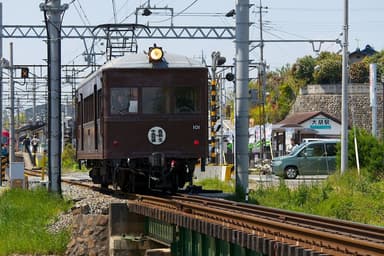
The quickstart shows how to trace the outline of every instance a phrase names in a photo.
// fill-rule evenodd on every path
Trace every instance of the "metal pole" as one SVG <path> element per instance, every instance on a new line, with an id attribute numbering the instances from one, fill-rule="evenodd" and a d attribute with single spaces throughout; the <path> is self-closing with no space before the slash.
<path id="1" fill-rule="evenodd" d="M 33 86 L 32 88 L 33 94 L 32 98 L 33 96 L 33 115 L 32 119 L 33 121 L 33 125 L 37 124 L 36 123 L 36 75 L 35 70 L 34 68 L 33 75 Z"/>
<path id="2" fill-rule="evenodd" d="M 248 93 L 249 71 L 248 72 L 249 59 L 249 0 L 236 0 L 236 91 L 235 100 L 236 110 L 235 117 L 236 133 L 235 144 L 236 153 L 235 151 L 236 165 L 236 185 L 241 187 L 245 193 L 248 189 L 248 171 L 249 167 L 248 146 L 248 142 L 249 114 L 248 110 L 249 106 L 248 99 Z"/>
<path id="3" fill-rule="evenodd" d="M 17 115 L 16 113 L 17 120 L 16 118 L 16 123 L 15 127 L 20 127 L 20 96 L 18 95 L 17 99 L 16 97 L 17 105 L 16 109 Z"/>
<path id="4" fill-rule="evenodd" d="M 263 34 L 262 8 L 263 9 L 261 0 L 258 2 L 260 3 L 259 10 L 259 17 L 260 39 L 260 69 L 259 67 L 260 73 L 259 71 L 260 79 L 259 77 L 261 88 L 261 112 L 260 133 L 260 142 L 261 151 L 260 149 L 261 154 L 260 158 L 263 160 L 265 157 L 265 152 L 264 152 L 266 143 L 266 139 L 265 118 L 265 89 L 266 85 L 265 76 L 265 67 L 263 49 L 264 49 Z M 263 125 L 262 132 L 261 131 L 261 125 Z"/>
<path id="5" fill-rule="evenodd" d="M 222 164 L 222 159 L 221 152 L 222 154 L 221 143 L 222 137 L 216 138 L 217 128 L 216 123 L 218 118 L 221 118 L 220 125 L 221 130 L 223 129 L 222 125 L 221 106 L 220 107 L 221 101 L 221 97 L 222 93 L 220 90 L 220 76 L 217 80 L 216 70 L 217 66 L 224 64 L 225 58 L 220 56 L 220 52 L 215 50 L 212 54 L 212 65 L 211 70 L 212 74 L 211 89 L 210 113 L 211 123 L 211 136 L 210 134 L 211 142 L 211 162 L 218 164 Z M 220 145 L 219 146 L 219 157 L 217 158 L 216 144 Z M 217 100 L 219 103 L 219 116 L 217 115 L 217 111 L 218 107 L 217 104 Z"/>
<path id="6" fill-rule="evenodd" d="M 370 76 L 370 105 L 372 109 L 372 128 L 371 132 L 373 137 L 377 137 L 377 101 L 376 97 L 377 91 L 377 83 L 376 85 L 377 79 L 377 64 L 372 62 L 369 66 Z"/>
<path id="7" fill-rule="evenodd" d="M 344 20 L 343 43 L 342 67 L 342 108 L 341 133 L 341 175 L 347 170 L 348 166 L 348 86 L 347 88 L 348 82 L 348 0 L 344 0 Z"/>
<path id="8" fill-rule="evenodd" d="M 9 161 L 10 163 L 15 162 L 15 145 L 14 147 L 15 141 L 15 127 L 14 129 L 15 121 L 15 116 L 14 112 L 15 106 L 15 101 L 14 103 L 15 97 L 13 75 L 14 68 L 13 65 L 13 44 L 14 43 L 10 42 L 10 50 L 9 71 L 9 76 L 10 96 L 10 116 L 11 114 L 10 121 L 10 131 L 9 152 Z"/>
<path id="9" fill-rule="evenodd" d="M 224 126 L 223 117 L 224 119 L 223 110 L 223 87 L 224 83 L 222 77 L 223 76 L 219 76 L 219 84 L 218 82 L 219 88 L 219 112 L 220 124 L 221 130 L 220 128 L 219 145 L 219 155 L 220 153 L 219 160 L 219 165 L 223 165 L 224 163 L 224 158 L 223 156 L 224 152 L 223 147 L 224 139 L 223 141 L 224 131 Z"/>
<path id="10" fill-rule="evenodd" d="M 48 58 L 48 137 L 48 169 L 49 183 L 48 187 L 49 191 L 56 192 L 61 194 L 61 128 L 60 130 L 61 122 L 61 71 L 60 67 L 61 63 L 61 13 L 68 8 L 68 5 L 61 6 L 60 0 L 51 0 L 41 4 L 40 3 L 40 8 L 44 13 L 47 30 L 48 46 L 47 44 Z"/>
<path id="11" fill-rule="evenodd" d="M 215 129 L 217 118 L 216 110 L 217 93 L 217 89 L 216 72 L 217 60 L 220 56 L 220 52 L 213 51 L 212 56 L 212 65 L 211 70 L 212 74 L 211 87 L 210 113 L 211 127 L 210 125 L 211 131 L 210 129 L 211 149 L 210 155 L 211 157 L 211 163 L 217 164 L 216 147 L 216 129 Z"/>

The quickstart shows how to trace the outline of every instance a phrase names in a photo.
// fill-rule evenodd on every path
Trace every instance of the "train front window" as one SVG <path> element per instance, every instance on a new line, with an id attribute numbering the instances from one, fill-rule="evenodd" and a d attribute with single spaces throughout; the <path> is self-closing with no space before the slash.
<path id="1" fill-rule="evenodd" d="M 200 112 L 199 92 L 199 88 L 193 87 L 176 87 L 175 89 L 174 87 L 175 105 L 175 113 L 193 113 Z"/>
<path id="2" fill-rule="evenodd" d="M 111 114 L 119 114 L 121 115 L 131 113 L 137 113 L 138 109 L 138 89 L 136 88 L 111 88 L 111 109 L 110 107 Z"/>
<path id="3" fill-rule="evenodd" d="M 200 112 L 199 88 L 193 87 L 144 87 L 142 93 L 142 100 L 143 104 L 142 108 L 144 114 L 154 114 L 191 113 L 195 113 Z"/>
<path id="4" fill-rule="evenodd" d="M 166 113 L 170 113 L 170 101 L 169 88 L 165 87 L 144 87 L 142 93 L 142 100 L 143 104 L 142 105 L 143 113 L 152 114 Z"/>

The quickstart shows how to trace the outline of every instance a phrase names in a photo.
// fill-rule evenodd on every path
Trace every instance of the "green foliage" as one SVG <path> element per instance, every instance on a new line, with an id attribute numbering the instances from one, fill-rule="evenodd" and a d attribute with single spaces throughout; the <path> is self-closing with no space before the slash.
<path id="1" fill-rule="evenodd" d="M 371 178 L 376 180 L 384 178 L 384 142 L 380 141 L 365 130 L 356 128 L 356 137 L 360 167 L 366 170 L 368 174 Z M 354 132 L 350 131 L 348 138 L 348 167 L 357 167 L 355 149 L 354 136 Z M 338 150 L 337 162 L 340 162 L 340 150 Z"/>
<path id="2" fill-rule="evenodd" d="M 57 215 L 61 212 L 69 210 L 71 205 L 67 202 L 65 202 L 57 195 L 50 193 L 43 189 L 37 189 L 32 191 L 17 189 L 13 189 L 5 192 L 1 195 L 0 200 L 0 255 L 9 255 L 13 253 L 23 254 L 32 253 L 35 255 L 50 254 L 63 254 L 69 241 L 69 231 L 60 232 L 54 235 L 48 233 L 46 228 L 48 224 L 54 220 Z"/>
<path id="3" fill-rule="evenodd" d="M 350 66 L 350 78 L 351 82 L 356 83 L 365 83 L 369 81 L 369 64 L 365 61 L 364 60 L 361 62 L 355 63 Z"/>
<path id="4" fill-rule="evenodd" d="M 313 74 L 314 81 L 315 83 L 324 84 L 330 84 L 339 83 L 341 82 L 342 74 L 342 65 L 341 56 L 337 54 L 326 52 L 322 52 L 324 53 L 321 53 L 317 60 L 316 64 L 317 68 L 315 70 Z"/>
<path id="5" fill-rule="evenodd" d="M 222 181 L 217 178 L 213 179 L 206 179 L 199 181 L 195 182 L 195 186 L 196 185 L 202 186 L 204 189 L 211 190 L 222 190 L 222 191 L 227 193 L 232 192 L 234 192 L 234 185 L 233 181 L 230 181 L 226 182 Z"/>
<path id="6" fill-rule="evenodd" d="M 294 78 L 299 80 L 303 80 L 307 83 L 312 83 L 313 81 L 313 74 L 316 63 L 316 60 L 311 56 L 304 56 L 303 58 L 299 58 L 293 66 L 292 71 Z"/>
<path id="7" fill-rule="evenodd" d="M 75 149 L 72 144 L 66 144 L 62 153 L 62 166 L 66 171 L 70 171 L 79 170 L 79 166 L 76 160 L 76 153 Z M 85 169 L 83 170 L 82 168 L 82 171 L 86 171 Z"/>
<path id="8" fill-rule="evenodd" d="M 373 179 L 379 179 L 384 177 L 384 144 L 378 140 L 365 130 L 356 128 L 356 142 L 358 150 L 359 165 L 362 170 L 367 172 L 367 174 Z M 348 166 L 353 168 L 357 167 L 357 162 L 355 151 L 355 147 L 354 132 L 349 132 L 348 145 Z M 337 155 L 337 162 L 340 163 L 341 156 L 340 155 L 340 148 Z"/>
<path id="9" fill-rule="evenodd" d="M 276 122 L 281 120 L 285 118 L 285 117 L 289 112 L 294 101 L 296 97 L 296 93 L 292 87 L 287 83 L 282 83 L 279 88 L 278 91 L 275 91 L 270 93 L 270 97 L 267 101 L 267 105 L 265 108 L 266 116 L 268 116 L 268 121 L 271 122 Z"/>

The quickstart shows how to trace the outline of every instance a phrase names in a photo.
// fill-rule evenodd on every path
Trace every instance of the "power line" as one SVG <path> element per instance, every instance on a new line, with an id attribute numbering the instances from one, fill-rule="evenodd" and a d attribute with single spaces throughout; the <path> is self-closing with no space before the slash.
<path id="1" fill-rule="evenodd" d="M 117 18 L 116 7 L 115 2 L 116 1 L 112 0 L 113 13 L 114 19 L 114 23 L 119 23 L 117 22 Z"/>
<path id="2" fill-rule="evenodd" d="M 86 25 L 91 25 L 91 23 L 88 18 L 80 2 L 80 0 L 77 0 L 77 4 L 78 4 L 81 11 L 81 14 L 78 10 L 75 4 L 74 5 L 79 14 L 79 15 L 82 20 L 85 26 Z M 83 15 L 86 21 L 86 22 L 82 19 L 81 15 Z M 88 24 L 85 23 L 87 22 Z"/>

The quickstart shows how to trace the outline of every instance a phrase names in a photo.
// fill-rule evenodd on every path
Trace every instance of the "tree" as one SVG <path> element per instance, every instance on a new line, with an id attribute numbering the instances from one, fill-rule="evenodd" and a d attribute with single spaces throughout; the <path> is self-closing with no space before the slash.
<path id="1" fill-rule="evenodd" d="M 367 63 L 367 59 L 366 57 L 363 61 L 355 63 L 350 66 L 350 81 L 354 83 L 365 83 L 369 81 L 369 64 Z"/>
<path id="2" fill-rule="evenodd" d="M 322 52 L 319 56 L 316 61 L 316 67 L 313 74 L 314 80 L 315 83 L 322 84 L 330 84 L 341 83 L 342 73 L 342 59 L 341 55 L 333 53 L 327 52 Z"/>
<path id="3" fill-rule="evenodd" d="M 313 74 L 316 63 L 316 60 L 311 56 L 307 55 L 302 58 L 297 59 L 296 63 L 292 66 L 292 73 L 295 79 L 302 80 L 304 80 L 307 84 L 313 82 Z"/>
<path id="4" fill-rule="evenodd" d="M 298 92 L 300 86 L 298 86 L 299 82 L 293 77 L 292 72 L 292 68 L 288 65 L 287 65 L 276 71 L 270 72 L 267 75 L 267 89 L 268 95 L 266 98 L 266 102 L 265 111 L 268 122 L 277 122 L 285 118 L 285 117 L 289 112 Z"/>

